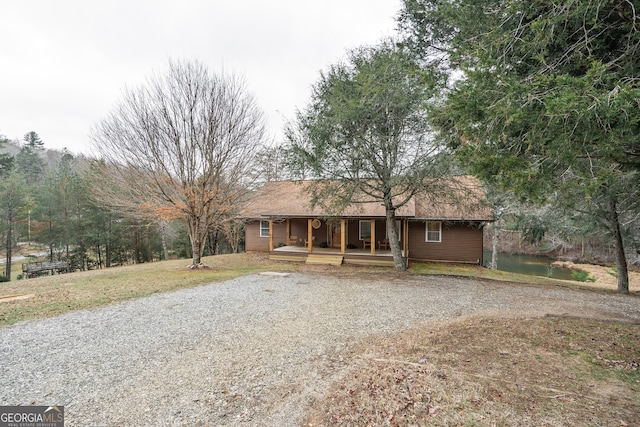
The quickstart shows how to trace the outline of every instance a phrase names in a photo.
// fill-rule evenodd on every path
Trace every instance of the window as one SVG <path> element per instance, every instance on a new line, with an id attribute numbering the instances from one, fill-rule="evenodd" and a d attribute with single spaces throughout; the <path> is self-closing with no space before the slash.
<path id="1" fill-rule="evenodd" d="M 269 237 L 270 233 L 269 234 L 270 229 L 269 225 L 269 221 L 263 221 L 260 221 L 260 237 Z"/>
<path id="2" fill-rule="evenodd" d="M 365 220 L 360 220 L 359 223 L 359 240 L 370 239 L 371 235 L 371 221 Z"/>
<path id="3" fill-rule="evenodd" d="M 441 242 L 442 232 L 442 223 L 439 221 L 427 221 L 426 226 L 426 242 Z"/>
<path id="4" fill-rule="evenodd" d="M 396 220 L 396 233 L 398 237 L 398 241 L 401 241 L 401 222 L 400 220 Z M 389 228 L 387 224 L 386 234 L 386 238 L 389 239 Z"/>

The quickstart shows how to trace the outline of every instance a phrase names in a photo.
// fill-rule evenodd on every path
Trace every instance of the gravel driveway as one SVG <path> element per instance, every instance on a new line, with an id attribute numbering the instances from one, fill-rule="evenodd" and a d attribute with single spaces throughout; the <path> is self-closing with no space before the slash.
<path id="1" fill-rule="evenodd" d="M 2 376 L 0 382 L 0 405 L 64 405 L 66 426 L 215 426 L 219 425 L 300 426 L 309 404 L 361 354 L 372 339 L 431 322 L 478 314 L 509 316 L 529 316 L 563 314 L 640 320 L 640 301 L 637 297 L 556 287 L 532 287 L 449 277 L 421 277 L 401 274 L 336 276 L 319 273 L 298 273 L 287 275 L 252 275 L 220 283 L 142 298 L 97 309 L 76 312 L 48 319 L 25 322 L 0 329 Z"/>

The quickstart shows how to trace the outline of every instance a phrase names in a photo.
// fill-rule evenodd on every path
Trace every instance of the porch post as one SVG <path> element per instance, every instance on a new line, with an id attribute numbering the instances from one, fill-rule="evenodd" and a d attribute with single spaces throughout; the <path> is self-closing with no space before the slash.
<path id="1" fill-rule="evenodd" d="M 371 237 L 370 235 L 371 241 L 371 255 L 375 255 L 375 248 L 376 244 L 375 235 L 375 219 L 373 219 L 370 221 L 371 225 Z"/>
<path id="2" fill-rule="evenodd" d="M 345 219 L 341 219 L 340 227 L 341 233 L 341 243 L 340 241 L 341 247 L 341 254 L 345 254 L 346 252 L 346 235 L 345 237 L 346 231 L 346 221 Z"/>
<path id="3" fill-rule="evenodd" d="M 288 247 L 289 244 L 290 236 L 290 220 L 288 217 L 286 220 L 286 238 L 285 243 Z"/>
<path id="4" fill-rule="evenodd" d="M 269 251 L 273 251 L 274 249 L 273 230 L 273 221 L 271 218 L 269 221 Z"/>
<path id="5" fill-rule="evenodd" d="M 312 251 L 312 246 L 313 242 L 312 235 L 312 220 L 310 217 L 308 220 L 308 240 L 307 238 L 308 246 L 308 253 L 311 253 Z"/>

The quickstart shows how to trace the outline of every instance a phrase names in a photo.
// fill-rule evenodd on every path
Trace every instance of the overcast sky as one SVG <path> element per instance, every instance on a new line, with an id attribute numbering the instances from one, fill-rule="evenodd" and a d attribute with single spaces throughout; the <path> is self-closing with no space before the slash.
<path id="1" fill-rule="evenodd" d="M 304 108 L 309 98 L 311 86 L 318 80 L 320 71 L 343 59 L 346 50 L 367 44 L 373 44 L 394 33 L 396 16 L 401 6 L 400 0 L 147 0 L 3 0 L 0 4 L 0 133 L 11 140 L 21 139 L 29 131 L 37 131 L 47 148 L 69 148 L 73 153 L 89 152 L 89 134 L 91 127 L 104 118 L 121 97 L 124 87 L 138 87 L 154 72 L 165 72 L 169 59 L 199 60 L 213 71 L 225 70 L 245 77 L 248 87 L 267 116 L 270 133 L 275 139 L 281 139 L 283 122 L 293 118 L 296 109 Z"/>

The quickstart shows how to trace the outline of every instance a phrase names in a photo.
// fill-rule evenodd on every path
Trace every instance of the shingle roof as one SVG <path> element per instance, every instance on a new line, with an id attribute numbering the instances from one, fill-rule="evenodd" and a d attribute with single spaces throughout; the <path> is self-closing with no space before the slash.
<path id="1" fill-rule="evenodd" d="M 479 182 L 473 177 L 467 176 L 452 178 L 456 194 L 438 194 L 434 196 L 418 195 L 396 211 L 396 216 L 401 217 L 422 219 L 463 220 L 493 220 L 492 215 L 484 203 L 485 197 Z M 256 191 L 245 206 L 241 210 L 240 217 L 244 218 L 287 217 L 323 217 L 330 216 L 319 206 L 311 207 L 310 196 L 308 189 L 312 181 L 279 181 L 266 183 Z M 341 217 L 385 217 L 385 210 L 383 205 L 378 201 L 351 205 L 342 212 Z"/>
<path id="2" fill-rule="evenodd" d="M 479 180 L 473 176 L 465 175 L 452 177 L 447 180 L 447 186 L 449 190 L 444 194 L 438 194 L 437 190 L 434 195 L 423 193 L 415 196 L 415 219 L 454 220 L 472 220 L 493 221 L 494 217 L 487 203 L 485 192 Z"/>

